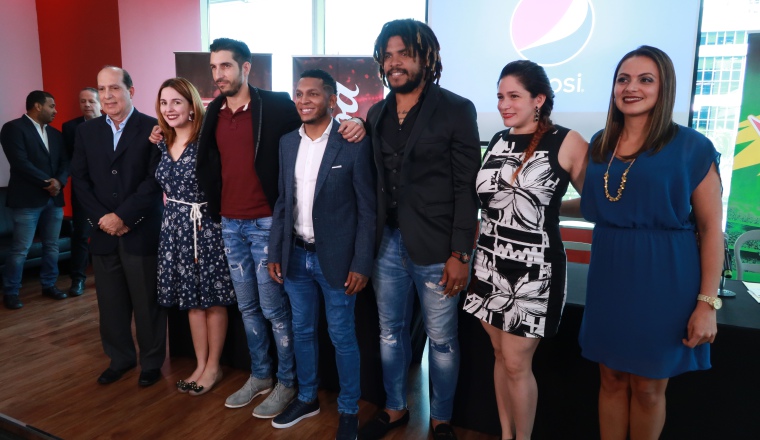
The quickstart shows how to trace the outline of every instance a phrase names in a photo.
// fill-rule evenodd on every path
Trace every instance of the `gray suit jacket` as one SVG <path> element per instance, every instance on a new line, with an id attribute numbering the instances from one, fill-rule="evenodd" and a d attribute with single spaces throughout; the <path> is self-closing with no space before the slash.
<path id="1" fill-rule="evenodd" d="M 318 174 L 312 214 L 318 259 L 323 273 L 330 285 L 335 288 L 343 287 L 349 272 L 356 272 L 369 277 L 372 273 L 375 235 L 376 209 L 375 185 L 369 138 L 357 144 L 350 144 L 337 132 L 339 125 L 336 120 L 333 124 Z M 296 130 L 283 136 L 280 141 L 279 196 L 274 208 L 272 228 L 270 234 L 268 262 L 281 263 L 283 277 L 287 277 L 287 270 L 294 232 L 293 206 L 296 201 L 295 188 L 295 166 L 301 137 Z"/>

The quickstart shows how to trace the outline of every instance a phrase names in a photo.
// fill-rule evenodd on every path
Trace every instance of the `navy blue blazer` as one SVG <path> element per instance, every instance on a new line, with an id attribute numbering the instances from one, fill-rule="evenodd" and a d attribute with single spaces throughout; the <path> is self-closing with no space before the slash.
<path id="1" fill-rule="evenodd" d="M 84 115 L 65 122 L 62 126 L 62 131 L 65 147 L 70 159 L 73 157 L 73 153 L 75 141 L 75 136 L 78 126 L 85 122 Z"/>
<path id="2" fill-rule="evenodd" d="M 324 276 L 333 288 L 342 288 L 350 271 L 371 277 L 373 264 L 376 216 L 375 184 L 369 138 L 365 138 L 359 143 L 351 144 L 338 133 L 339 123 L 334 121 L 317 177 L 312 216 L 318 260 Z M 268 261 L 281 263 L 283 277 L 287 276 L 288 263 L 294 234 L 294 224 L 293 207 L 296 200 L 295 189 L 295 165 L 301 140 L 300 132 L 296 130 L 283 136 L 280 141 L 279 158 L 279 196 L 275 204 L 270 235 Z"/>
<path id="3" fill-rule="evenodd" d="M 52 197 L 44 188 L 50 184 L 44 180 L 55 178 L 64 186 L 67 182 L 70 163 L 64 148 L 63 136 L 60 131 L 48 125 L 45 128 L 48 138 L 49 151 L 45 146 L 33 122 L 26 116 L 5 123 L 0 131 L 0 142 L 10 165 L 10 177 L 7 194 L 7 206 L 11 208 L 37 208 L 44 207 Z M 62 190 L 54 199 L 55 206 L 64 207 L 64 198 Z"/>
<path id="4" fill-rule="evenodd" d="M 93 254 L 105 255 L 116 251 L 120 237 L 112 236 L 99 229 L 98 222 L 101 217 L 109 213 L 116 213 L 131 230 L 123 237 L 123 246 L 127 253 L 141 256 L 157 254 L 161 220 L 163 209 L 162 191 L 155 178 L 155 173 L 161 157 L 160 150 L 148 140 L 152 129 L 157 123 L 156 119 L 140 113 L 135 109 L 125 126 L 115 152 L 113 146 L 113 132 L 103 115 L 80 125 L 76 132 L 74 157 L 72 161 L 72 171 L 74 190 L 88 220 L 93 227 L 90 239 L 90 249 Z"/>

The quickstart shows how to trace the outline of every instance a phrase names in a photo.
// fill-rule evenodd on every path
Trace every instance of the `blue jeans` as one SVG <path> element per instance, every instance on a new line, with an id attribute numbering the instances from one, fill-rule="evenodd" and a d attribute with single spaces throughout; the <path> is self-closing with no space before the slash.
<path id="1" fill-rule="evenodd" d="M 222 232 L 232 280 L 245 329 L 251 360 L 252 376 L 259 379 L 271 378 L 272 372 L 272 361 L 268 353 L 269 345 L 268 328 L 271 327 L 278 355 L 277 380 L 288 388 L 295 386 L 294 354 L 292 344 L 291 311 L 288 299 L 281 285 L 270 278 L 267 267 L 268 243 L 272 221 L 271 217 L 250 220 L 230 219 L 222 217 Z"/>
<path id="2" fill-rule="evenodd" d="M 360 395 L 360 357 L 355 329 L 355 319 L 354 310 L 356 295 L 345 295 L 345 288 L 332 288 L 323 275 L 316 253 L 295 247 L 291 252 L 287 274 L 284 284 L 292 306 L 294 342 L 299 390 L 298 398 L 305 402 L 310 402 L 317 398 L 319 380 L 318 375 L 318 340 L 317 333 L 320 303 L 318 286 L 322 288 L 329 334 L 336 352 L 336 363 L 339 376 L 340 392 L 337 400 L 339 413 L 357 414 Z"/>
<path id="3" fill-rule="evenodd" d="M 374 268 L 373 285 L 376 294 L 380 326 L 380 346 L 384 385 L 387 396 L 385 407 L 391 410 L 403 410 L 407 408 L 407 377 L 412 355 L 411 351 L 410 330 L 415 289 L 419 297 L 423 321 L 429 341 L 429 374 L 432 385 L 430 411 L 431 418 L 441 421 L 450 421 L 453 409 L 453 401 L 457 383 L 460 354 L 458 338 L 458 296 L 447 297 L 442 294 L 445 286 L 439 285 L 445 263 L 418 266 L 409 257 L 399 230 L 386 226 Z"/>
<path id="4" fill-rule="evenodd" d="M 39 223 L 39 236 L 43 249 L 40 272 L 40 281 L 43 288 L 53 287 L 58 277 L 58 265 L 59 247 L 58 242 L 63 216 L 63 208 L 54 206 L 52 197 L 44 207 L 36 208 L 11 208 L 14 225 L 11 249 L 6 261 L 3 281 L 4 295 L 18 295 L 20 289 L 24 264 L 35 235 L 35 231 Z"/>

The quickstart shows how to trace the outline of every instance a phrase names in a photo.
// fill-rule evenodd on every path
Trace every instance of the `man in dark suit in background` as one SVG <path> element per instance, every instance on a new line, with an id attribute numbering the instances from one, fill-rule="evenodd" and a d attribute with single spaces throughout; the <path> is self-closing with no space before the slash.
<path id="1" fill-rule="evenodd" d="M 288 428 L 304 418 L 319 413 L 320 407 L 317 397 L 318 378 L 318 344 L 317 331 L 321 288 L 324 299 L 329 334 L 335 349 L 340 385 L 338 404 L 340 418 L 336 440 L 355 440 L 358 428 L 358 401 L 361 395 L 359 371 L 360 357 L 354 322 L 355 294 L 365 287 L 373 267 L 375 224 L 375 193 L 370 144 L 368 138 L 353 146 L 338 133 L 338 124 L 332 117 L 332 110 L 337 101 L 337 83 L 326 71 L 309 70 L 302 73 L 296 89 L 294 100 L 302 122 L 301 128 L 283 136 L 280 141 L 279 197 L 274 208 L 272 228 L 270 233 L 268 269 L 272 279 L 284 285 L 291 304 L 295 354 L 299 396 L 271 423 L 278 428 Z"/>
<path id="2" fill-rule="evenodd" d="M 14 225 L 11 250 L 6 262 L 3 280 L 5 308 L 18 309 L 24 306 L 19 299 L 23 267 L 38 224 L 43 248 L 43 254 L 40 275 L 43 294 L 59 300 L 68 297 L 54 285 L 58 276 L 58 242 L 63 215 L 64 198 L 61 190 L 69 176 L 69 160 L 65 152 L 61 133 L 50 125 L 57 112 L 53 95 L 43 91 L 33 91 L 27 96 L 26 105 L 27 113 L 20 118 L 7 122 L 0 132 L 0 142 L 10 165 L 10 176 L 7 195 L 7 206 L 11 208 Z"/>
<path id="3" fill-rule="evenodd" d="M 112 362 L 97 380 L 101 385 L 114 382 L 135 365 L 137 356 L 132 337 L 131 322 L 134 313 L 141 371 L 138 382 L 140 386 L 150 386 L 160 379 L 160 369 L 165 358 L 166 312 L 157 302 L 157 253 L 163 204 L 161 189 L 154 177 L 160 158 L 160 151 L 147 140 L 157 120 L 135 110 L 132 103 L 134 89 L 130 75 L 121 68 L 109 66 L 100 71 L 97 78 L 101 104 L 106 115 L 85 123 L 77 130 L 72 171 L 75 191 L 93 228 L 90 241 L 100 317 L 100 331 L 104 351 Z"/>
<path id="4" fill-rule="evenodd" d="M 88 263 L 88 240 L 91 228 L 83 208 L 79 202 L 76 193 L 72 190 L 72 207 L 73 227 L 71 237 L 71 253 L 70 268 L 71 286 L 68 291 L 68 296 L 78 296 L 83 295 L 86 277 L 85 273 Z M 79 94 L 79 104 L 82 115 L 64 123 L 62 129 L 65 145 L 69 157 L 73 157 L 76 129 L 84 122 L 101 116 L 101 108 L 97 89 L 88 87 L 81 90 Z"/>
<path id="5" fill-rule="evenodd" d="M 452 439 L 456 437 L 450 425 L 459 366 L 458 321 L 458 294 L 467 284 L 470 257 L 476 235 L 478 204 L 475 182 L 480 163 L 480 147 L 475 108 L 471 102 L 437 85 L 441 73 L 440 46 L 432 30 L 424 23 L 409 19 L 386 23 L 376 41 L 374 55 L 384 82 L 391 90 L 388 96 L 369 110 L 368 117 L 378 178 L 378 229 L 380 245 L 373 275 L 380 322 L 380 344 L 384 386 L 387 394 L 385 410 L 362 428 L 359 437 L 365 439 L 380 439 L 390 430 L 409 422 L 406 397 L 408 370 L 411 362 L 410 323 L 415 288 L 419 297 L 424 325 L 429 341 L 429 357 L 431 388 L 430 415 L 434 439 Z"/>

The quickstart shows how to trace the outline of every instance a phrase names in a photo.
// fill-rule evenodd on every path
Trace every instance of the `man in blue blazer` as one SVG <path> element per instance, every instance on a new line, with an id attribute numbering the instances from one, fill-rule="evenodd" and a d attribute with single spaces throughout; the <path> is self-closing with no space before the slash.
<path id="1" fill-rule="evenodd" d="M 12 212 L 14 226 L 11 250 L 6 262 L 3 280 L 5 306 L 10 309 L 18 309 L 22 307 L 19 295 L 24 264 L 38 225 L 43 248 L 43 253 L 40 277 L 43 294 L 56 299 L 65 299 L 67 295 L 56 288 L 59 249 L 58 242 L 63 215 L 64 198 L 61 190 L 69 176 L 69 161 L 64 149 L 62 133 L 49 126 L 57 112 L 53 95 L 43 91 L 33 91 L 27 96 L 26 105 L 27 113 L 20 118 L 7 122 L 0 132 L 0 142 L 10 165 L 10 176 L 6 203 Z"/>
<path id="2" fill-rule="evenodd" d="M 75 151 L 72 166 L 74 188 L 92 229 L 90 241 L 100 318 L 100 332 L 104 350 L 111 363 L 98 379 L 98 383 L 105 385 L 116 381 L 126 372 L 135 366 L 138 355 L 132 339 L 131 322 L 134 315 L 141 370 L 138 381 L 139 386 L 150 386 L 160 379 L 160 369 L 165 358 L 166 312 L 157 302 L 157 259 L 160 225 L 163 209 L 162 192 L 154 177 L 160 158 L 160 150 L 147 140 L 157 119 L 138 112 L 131 103 L 134 90 L 131 78 L 125 69 L 109 66 L 102 69 L 97 76 L 98 91 L 105 115 L 84 123 L 76 130 Z"/>
<path id="3" fill-rule="evenodd" d="M 341 390 L 338 399 L 340 418 L 337 439 L 355 439 L 358 431 L 359 367 L 360 359 L 354 324 L 355 294 L 364 288 L 372 271 L 376 216 L 376 202 L 370 145 L 367 139 L 351 145 L 338 133 L 338 124 L 332 119 L 331 112 L 337 101 L 335 80 L 323 70 L 309 70 L 302 74 L 295 93 L 296 108 L 303 123 L 299 129 L 283 136 L 280 141 L 279 197 L 275 205 L 269 244 L 269 274 L 276 282 L 283 283 L 291 303 L 295 354 L 299 391 L 298 396 L 272 423 L 275 428 L 288 428 L 304 418 L 319 414 L 317 365 L 318 353 L 317 328 L 319 312 L 319 288 L 324 296 L 329 333 L 334 346 Z"/>

